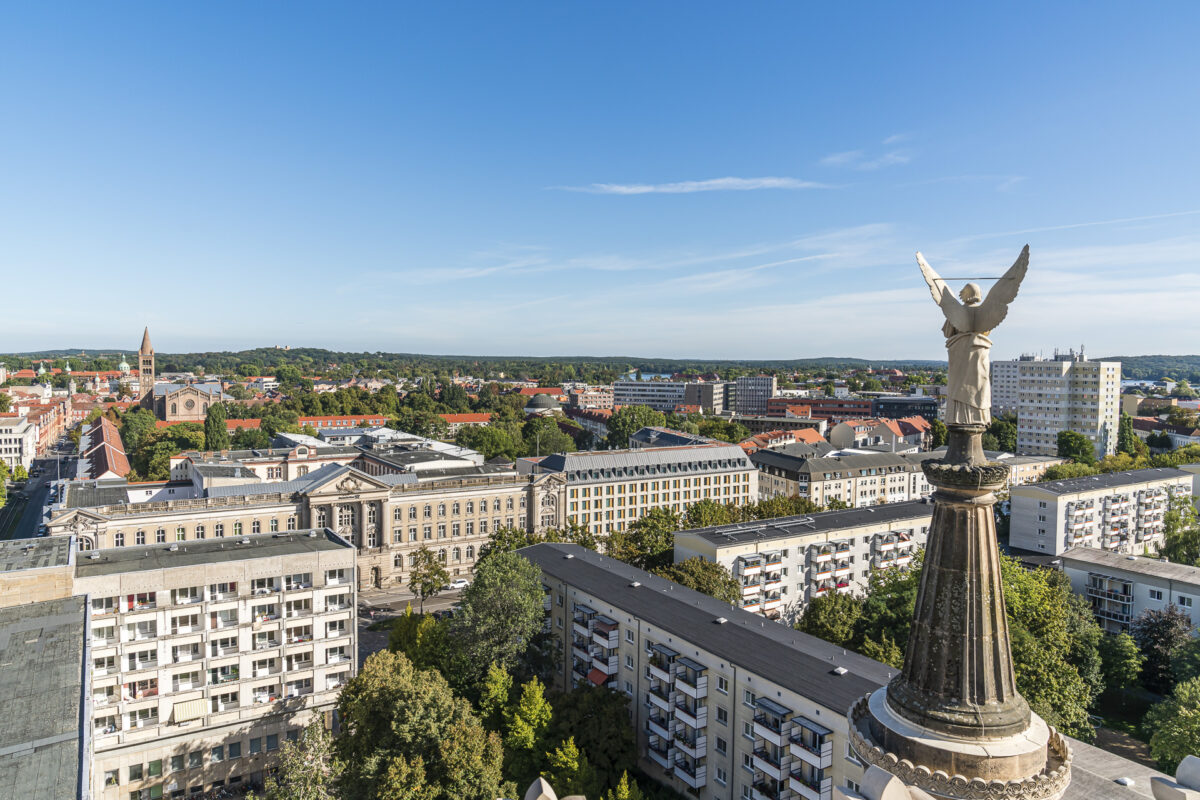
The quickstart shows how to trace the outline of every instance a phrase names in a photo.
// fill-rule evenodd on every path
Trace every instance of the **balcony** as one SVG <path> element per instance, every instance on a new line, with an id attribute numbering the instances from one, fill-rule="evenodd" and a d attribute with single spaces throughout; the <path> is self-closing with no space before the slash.
<path id="1" fill-rule="evenodd" d="M 753 765 L 755 769 L 778 781 L 783 779 L 783 772 L 780 759 L 776 756 L 772 756 L 767 750 L 759 748 L 755 750 L 753 754 Z"/>
<path id="2" fill-rule="evenodd" d="M 669 713 L 672 711 L 673 705 L 670 699 L 669 690 L 664 687 L 656 686 L 652 686 L 647 694 L 647 699 L 650 704 L 659 708 L 664 712 Z"/>
<path id="3" fill-rule="evenodd" d="M 619 643 L 618 638 L 618 627 L 616 623 L 597 620 L 594 626 L 592 634 L 592 641 L 601 647 L 611 650 L 617 648 Z"/>
<path id="4" fill-rule="evenodd" d="M 740 575 L 743 577 L 750 577 L 759 575 L 763 570 L 763 565 L 761 561 L 755 562 L 744 562 L 740 570 Z"/>
<path id="5" fill-rule="evenodd" d="M 753 726 L 753 735 L 777 746 L 783 746 L 785 742 L 785 738 L 782 732 L 782 724 L 780 720 L 759 714 L 755 716 Z"/>
<path id="6" fill-rule="evenodd" d="M 592 658 L 592 667 L 603 672 L 608 676 L 612 676 L 616 674 L 618 670 L 618 658 L 615 654 L 611 656 L 597 656 Z"/>
<path id="7" fill-rule="evenodd" d="M 771 597 L 764 597 L 762 603 L 762 608 L 763 612 L 769 612 L 780 608 L 783 604 L 782 598 L 777 594 Z"/>
<path id="8" fill-rule="evenodd" d="M 703 758 L 706 756 L 707 738 L 704 734 L 696 734 L 686 735 L 681 732 L 677 731 L 674 737 L 675 747 L 681 752 L 692 758 Z"/>
<path id="9" fill-rule="evenodd" d="M 647 720 L 647 730 L 652 733 L 666 740 L 671 738 L 670 728 L 671 724 L 669 719 L 651 715 Z"/>
<path id="10" fill-rule="evenodd" d="M 647 750 L 647 755 L 650 759 L 669 772 L 672 767 L 674 752 L 674 748 L 663 748 L 650 745 Z"/>
<path id="11" fill-rule="evenodd" d="M 1090 596 L 1112 600 L 1128 604 L 1132 602 L 1133 599 L 1131 591 L 1116 591 L 1093 586 L 1087 586 L 1087 594 Z"/>
<path id="12" fill-rule="evenodd" d="M 648 668 L 651 676 L 666 684 L 672 683 L 673 678 L 671 672 L 672 666 L 666 659 L 654 658 L 648 664 Z"/>
<path id="13" fill-rule="evenodd" d="M 675 763 L 674 776 L 693 789 L 702 788 L 706 783 L 706 767 L 702 765 L 689 764 L 686 760 L 681 759 L 677 759 Z"/>
<path id="14" fill-rule="evenodd" d="M 675 686 L 676 690 L 689 697 L 696 699 L 704 699 L 707 695 L 707 677 L 703 675 L 690 674 L 685 670 L 678 672 L 676 677 Z"/>
<path id="15" fill-rule="evenodd" d="M 826 769 L 832 767 L 832 741 L 825 737 L 810 744 L 799 737 L 794 736 L 789 739 L 789 749 L 792 756 L 817 769 Z"/>
<path id="16" fill-rule="evenodd" d="M 742 585 L 741 592 L 743 598 L 748 598 L 759 594 L 762 588 L 761 584 L 756 583 L 754 584 Z"/>
<path id="17" fill-rule="evenodd" d="M 831 549 L 830 551 L 819 552 L 813 555 L 812 561 L 816 564 L 825 563 L 831 561 L 834 557 L 834 553 Z"/>
<path id="18" fill-rule="evenodd" d="M 753 784 L 752 789 L 752 795 L 753 800 L 781 800 L 781 796 L 783 789 L 783 784 L 773 785 L 765 781 L 760 781 Z"/>
<path id="19" fill-rule="evenodd" d="M 578 635 L 585 638 L 589 638 L 591 634 L 590 628 L 586 621 L 582 621 L 577 618 L 573 621 L 572 628 L 573 632 Z"/>
<path id="20" fill-rule="evenodd" d="M 834 569 L 833 573 L 834 577 L 843 577 L 850 576 L 854 569 L 848 564 L 840 564 Z"/>
<path id="21" fill-rule="evenodd" d="M 761 610 L 761 603 L 757 598 L 750 601 L 744 601 L 741 607 L 744 610 L 751 613 L 759 613 Z"/>
<path id="22" fill-rule="evenodd" d="M 674 710 L 675 719 L 693 728 L 699 729 L 707 726 L 707 709 L 705 705 L 694 704 L 690 707 L 684 704 L 676 703 Z"/>
<path id="23" fill-rule="evenodd" d="M 589 650 L 585 645 L 581 645 L 575 642 L 572 647 L 572 655 L 577 659 L 583 661 L 587 661 L 591 659 L 591 655 Z"/>
<path id="24" fill-rule="evenodd" d="M 777 590 L 782 584 L 782 575 L 779 573 L 772 573 L 766 575 L 762 585 L 764 590 L 768 591 L 773 590 Z"/>
<path id="25" fill-rule="evenodd" d="M 831 800 L 832 794 L 832 778 L 827 777 L 819 779 L 803 777 L 802 773 L 792 772 L 789 776 L 789 788 L 794 792 L 807 800 Z"/>

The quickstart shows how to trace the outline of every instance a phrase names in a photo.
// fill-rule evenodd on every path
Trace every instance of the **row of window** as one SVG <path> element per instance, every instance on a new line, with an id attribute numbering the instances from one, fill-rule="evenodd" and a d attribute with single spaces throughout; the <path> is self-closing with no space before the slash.
<path id="1" fill-rule="evenodd" d="M 145 545 L 149 543 L 147 530 L 137 530 L 133 535 L 132 545 Z M 200 540 L 207 538 L 207 529 L 205 524 L 198 524 L 194 526 L 192 538 Z M 126 546 L 127 542 L 125 531 L 116 531 L 113 535 L 113 546 L 118 547 Z M 168 542 L 166 529 L 160 527 L 154 531 L 154 542 L 159 544 Z M 174 533 L 174 541 L 184 541 L 188 539 L 186 526 L 176 526 Z M 226 523 L 214 523 L 213 534 L 215 538 L 223 538 L 226 534 Z M 232 537 L 243 536 L 245 530 L 243 522 L 237 521 L 232 524 Z M 250 533 L 258 534 L 263 532 L 263 522 L 255 518 L 250 524 Z M 271 532 L 278 532 L 280 528 L 280 520 L 275 517 L 267 521 L 267 529 Z M 285 523 L 287 531 L 297 530 L 297 517 L 289 516 Z"/>
<path id="2" fill-rule="evenodd" d="M 171 756 L 166 765 L 161 759 L 142 764 L 131 765 L 125 768 L 125 783 L 134 783 L 163 777 L 165 765 L 167 774 L 203 768 L 206 762 L 214 764 L 242 758 L 244 753 L 251 756 L 278 750 L 280 746 L 279 734 L 268 734 L 267 736 L 250 738 L 245 749 L 242 742 L 232 742 L 210 748 L 207 752 L 199 750 L 184 754 Z M 108 787 L 121 785 L 121 769 L 105 771 L 104 786 Z M 139 800 L 143 797 L 163 797 L 159 786 L 159 793 L 147 795 L 133 792 L 130 796 L 131 800 Z M 300 733 L 299 729 L 286 731 L 286 741 L 296 741 Z M 239 782 L 241 778 L 234 778 L 231 783 Z"/>
<path id="3" fill-rule="evenodd" d="M 643 493 L 651 491 L 709 486 L 725 484 L 750 482 L 750 472 L 730 475 L 698 477 L 694 480 L 690 478 L 625 484 L 612 484 L 604 486 L 591 487 L 573 488 L 569 490 L 569 498 Z"/>

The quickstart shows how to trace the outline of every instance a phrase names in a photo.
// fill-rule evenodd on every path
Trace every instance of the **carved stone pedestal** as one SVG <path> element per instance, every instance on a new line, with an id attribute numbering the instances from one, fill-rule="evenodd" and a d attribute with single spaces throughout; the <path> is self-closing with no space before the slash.
<path id="1" fill-rule="evenodd" d="M 985 462 L 981 445 L 982 426 L 952 426 L 946 460 L 924 462 L 925 476 L 935 488 L 932 522 L 926 545 L 925 561 L 903 671 L 889 686 L 861 699 L 850 711 L 851 744 L 862 759 L 939 798 L 1035 798 L 1047 800 L 1060 796 L 1070 781 L 1070 750 L 1064 739 L 1032 712 L 1016 689 L 993 516 L 994 492 L 1004 487 L 1008 472 L 1006 464 Z"/>

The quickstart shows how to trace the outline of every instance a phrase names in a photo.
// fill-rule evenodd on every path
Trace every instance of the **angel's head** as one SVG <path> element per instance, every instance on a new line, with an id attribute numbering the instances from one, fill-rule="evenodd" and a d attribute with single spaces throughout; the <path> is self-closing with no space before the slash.
<path id="1" fill-rule="evenodd" d="M 961 291 L 959 297 L 966 306 L 975 306 L 982 302 L 982 294 L 980 286 L 976 283 L 972 282 L 967 284 Z"/>

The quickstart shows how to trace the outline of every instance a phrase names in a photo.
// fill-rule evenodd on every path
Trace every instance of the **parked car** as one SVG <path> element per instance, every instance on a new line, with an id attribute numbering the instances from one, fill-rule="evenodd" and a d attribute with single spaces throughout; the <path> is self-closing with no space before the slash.
<path id="1" fill-rule="evenodd" d="M 465 588 L 471 584 L 466 578 L 456 578 L 449 583 L 445 588 L 451 590 L 460 590 Z"/>

